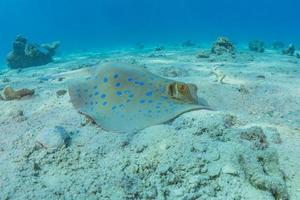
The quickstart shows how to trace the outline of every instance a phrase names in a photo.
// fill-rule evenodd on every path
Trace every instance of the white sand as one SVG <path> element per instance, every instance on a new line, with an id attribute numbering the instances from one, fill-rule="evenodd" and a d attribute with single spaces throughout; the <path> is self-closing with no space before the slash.
<path id="1" fill-rule="evenodd" d="M 2 72 L 0 76 L 0 90 L 8 84 L 17 89 L 26 88 L 35 89 L 35 96 L 11 101 L 0 101 L 0 200 L 9 199 L 257 199 L 275 199 L 286 198 L 287 192 L 291 200 L 300 200 L 300 59 L 281 55 L 276 52 L 268 51 L 262 54 L 246 52 L 238 53 L 235 59 L 224 57 L 213 57 L 206 59 L 196 59 L 198 49 L 183 49 L 177 48 L 160 52 L 127 50 L 101 53 L 90 53 L 71 55 L 65 58 L 60 58 L 54 63 L 43 67 L 23 69 L 20 73 L 16 70 Z M 99 126 L 89 123 L 85 125 L 85 118 L 72 107 L 68 94 L 58 97 L 55 92 L 60 89 L 67 89 L 68 81 L 83 76 L 88 67 L 111 60 L 143 64 L 151 71 L 159 75 L 182 81 L 194 83 L 199 87 L 198 96 L 207 101 L 214 111 L 197 111 L 186 113 L 169 123 L 150 127 L 134 134 L 121 134 L 104 131 Z M 63 126 L 71 136 L 70 144 L 55 151 L 35 147 L 35 137 L 42 129 Z M 261 127 L 266 137 L 266 142 L 260 138 L 245 139 L 243 133 L 253 126 Z M 212 71 L 215 66 L 225 75 L 224 84 L 218 83 Z M 4 77 L 9 78 L 10 82 L 3 82 Z M 24 112 L 24 116 L 18 115 L 20 110 Z M 57 80 L 61 77 L 65 78 L 61 81 Z"/>

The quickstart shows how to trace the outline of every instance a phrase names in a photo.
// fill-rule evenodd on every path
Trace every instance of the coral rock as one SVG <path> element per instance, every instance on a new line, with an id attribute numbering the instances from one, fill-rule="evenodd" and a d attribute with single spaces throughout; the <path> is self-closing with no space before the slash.
<path id="1" fill-rule="evenodd" d="M 265 49 L 264 48 L 264 42 L 258 40 L 254 40 L 250 42 L 249 43 L 249 48 L 251 51 L 260 52 L 258 53 L 263 53 Z"/>
<path id="2" fill-rule="evenodd" d="M 295 52 L 295 50 L 296 50 L 294 45 L 292 44 L 290 44 L 287 48 L 282 51 L 282 52 L 284 55 L 288 55 L 293 56 Z"/>
<path id="3" fill-rule="evenodd" d="M 10 68 L 14 69 L 19 68 L 24 68 L 28 67 L 44 65 L 49 63 L 53 61 L 52 57 L 55 55 L 55 51 L 59 46 L 60 42 L 54 42 L 50 44 L 44 44 L 40 45 L 31 43 L 28 42 L 27 39 L 21 36 L 17 36 L 13 44 L 13 50 L 8 54 L 7 59 L 7 64 Z"/>
<path id="4" fill-rule="evenodd" d="M 255 187 L 262 190 L 270 191 L 274 197 L 275 200 L 288 200 L 289 197 L 286 184 L 284 180 L 284 175 L 278 166 L 279 162 L 277 153 L 271 150 L 266 150 L 268 151 L 258 152 L 253 155 L 244 154 L 240 156 L 239 161 L 245 173 L 246 177 L 251 184 Z"/>
<path id="5" fill-rule="evenodd" d="M 255 147 L 255 148 L 262 149 L 266 149 L 264 148 L 268 147 L 268 143 L 266 139 L 266 136 L 263 131 L 260 127 L 255 126 L 250 128 L 249 128 L 242 131 L 240 137 L 241 139 L 250 141 L 254 141 Z"/>
<path id="6" fill-rule="evenodd" d="M 225 53 L 232 53 L 230 54 L 234 53 L 235 49 L 234 45 L 233 44 L 228 38 L 224 37 L 219 37 L 221 38 L 218 38 L 216 42 L 214 44 L 211 50 L 213 54 L 221 55 Z"/>
<path id="7" fill-rule="evenodd" d="M 5 100 L 9 100 L 20 99 L 25 96 L 31 96 L 33 95 L 35 91 L 30 89 L 26 89 L 26 88 L 19 90 L 15 91 L 12 87 L 8 86 L 6 87 L 5 87 L 3 91 L 4 97 Z"/>

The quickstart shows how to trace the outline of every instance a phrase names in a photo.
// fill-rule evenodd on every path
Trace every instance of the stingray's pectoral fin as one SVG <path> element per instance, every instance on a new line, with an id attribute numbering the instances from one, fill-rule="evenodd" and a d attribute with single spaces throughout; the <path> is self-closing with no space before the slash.
<path id="1" fill-rule="evenodd" d="M 80 88 L 84 88 L 84 83 L 82 82 L 73 81 L 70 85 L 69 83 L 68 90 L 71 102 L 76 109 L 78 109 L 84 107 L 85 101 L 83 90 Z"/>

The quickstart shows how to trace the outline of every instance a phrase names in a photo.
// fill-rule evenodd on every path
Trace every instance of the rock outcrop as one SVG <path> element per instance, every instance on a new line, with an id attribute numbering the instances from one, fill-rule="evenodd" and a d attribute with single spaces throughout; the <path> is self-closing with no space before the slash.
<path id="1" fill-rule="evenodd" d="M 284 55 L 288 55 L 293 56 L 295 52 L 295 50 L 296 50 L 294 45 L 292 44 L 290 44 L 287 48 L 282 51 L 282 52 Z"/>
<path id="2" fill-rule="evenodd" d="M 248 47 L 249 45 L 249 49 L 252 51 L 256 52 L 263 53 L 265 49 L 264 48 L 264 42 L 257 40 L 252 40 L 254 41 L 250 41 Z"/>
<path id="3" fill-rule="evenodd" d="M 53 57 L 60 43 L 58 42 L 54 42 L 50 44 L 44 44 L 40 45 L 28 42 L 27 39 L 19 35 L 15 40 L 13 43 L 13 50 L 8 54 L 7 59 L 7 64 L 11 69 L 22 68 L 44 65 L 49 63 L 53 61 Z"/>
<path id="4" fill-rule="evenodd" d="M 228 53 L 233 54 L 235 50 L 235 48 L 233 44 L 228 38 L 224 37 L 219 37 L 221 38 L 218 38 L 216 42 L 214 44 L 211 50 L 212 53 L 214 54 L 221 55 L 225 53 Z"/>

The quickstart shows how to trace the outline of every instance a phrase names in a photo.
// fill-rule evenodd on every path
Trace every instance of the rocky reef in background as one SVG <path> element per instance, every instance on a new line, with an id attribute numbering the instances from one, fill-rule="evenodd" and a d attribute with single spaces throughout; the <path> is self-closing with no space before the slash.
<path id="1" fill-rule="evenodd" d="M 13 43 L 13 49 L 8 55 L 6 61 L 7 59 L 7 64 L 11 69 L 22 68 L 37 66 L 44 65 L 49 63 L 53 61 L 53 56 L 55 55 L 56 51 L 60 44 L 61 43 L 57 41 L 49 44 L 44 44 L 40 45 L 28 42 L 27 39 L 22 36 L 18 35 Z"/>
<path id="2" fill-rule="evenodd" d="M 254 41 L 250 41 L 248 45 L 250 50 L 256 52 L 263 53 L 265 51 L 264 46 L 264 42 L 259 40 L 252 40 Z"/>
<path id="3" fill-rule="evenodd" d="M 288 47 L 282 50 L 282 54 L 292 56 L 294 55 L 296 49 L 294 45 L 292 44 L 291 43 Z"/>
<path id="4" fill-rule="evenodd" d="M 234 54 L 235 52 L 235 48 L 233 44 L 228 38 L 224 37 L 219 37 L 215 42 L 213 45 L 212 49 L 211 50 L 212 53 L 217 55 L 221 55 L 225 53 Z"/>

